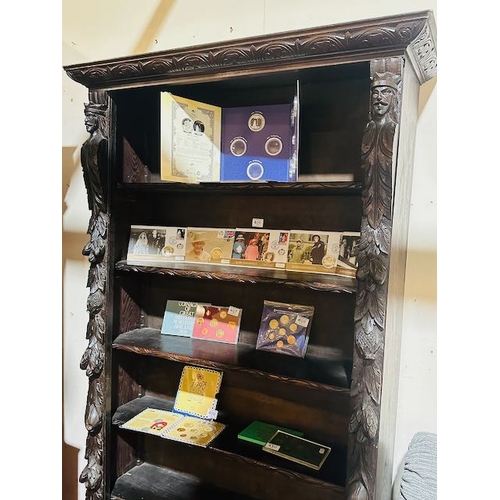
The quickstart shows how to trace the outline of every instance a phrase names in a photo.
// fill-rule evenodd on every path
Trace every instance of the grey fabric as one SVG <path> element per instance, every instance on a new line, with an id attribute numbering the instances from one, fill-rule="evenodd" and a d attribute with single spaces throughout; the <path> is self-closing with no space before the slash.
<path id="1" fill-rule="evenodd" d="M 437 500 L 437 434 L 426 432 L 418 432 L 414 436 L 409 445 L 408 450 L 405 456 L 405 462 L 401 478 L 399 499 L 403 500 Z"/>

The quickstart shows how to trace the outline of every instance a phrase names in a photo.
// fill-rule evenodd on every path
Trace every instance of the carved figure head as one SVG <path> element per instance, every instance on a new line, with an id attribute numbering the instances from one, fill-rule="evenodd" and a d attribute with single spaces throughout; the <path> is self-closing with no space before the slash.
<path id="1" fill-rule="evenodd" d="M 92 102 L 84 105 L 85 123 L 86 128 L 89 133 L 93 132 L 99 128 L 103 128 L 104 124 L 104 120 L 106 115 L 106 111 L 107 107 L 106 104 L 97 104 Z"/>
<path id="2" fill-rule="evenodd" d="M 393 108 L 397 97 L 398 87 L 400 80 L 400 76 L 389 72 L 383 73 L 375 73 L 371 86 L 372 118 L 376 119 L 384 116 Z"/>

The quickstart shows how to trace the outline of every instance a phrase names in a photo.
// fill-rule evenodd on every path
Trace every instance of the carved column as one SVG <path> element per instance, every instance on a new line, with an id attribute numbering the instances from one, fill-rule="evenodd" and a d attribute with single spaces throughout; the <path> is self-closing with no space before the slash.
<path id="1" fill-rule="evenodd" d="M 395 147 L 400 119 L 401 90 L 400 86 L 402 65 L 401 58 L 371 60 L 371 97 L 369 119 L 364 132 L 361 155 L 364 183 L 362 196 L 363 210 L 357 272 L 357 292 L 354 331 L 355 339 L 351 393 L 351 418 L 349 424 L 349 436 L 347 482 L 347 497 L 352 500 L 374 500 L 379 438 L 381 392 L 384 356 L 385 329 L 392 222 L 393 170 L 393 154 L 397 153 Z"/>
<path id="2" fill-rule="evenodd" d="M 105 423 L 105 398 L 106 392 L 105 367 L 106 303 L 107 267 L 107 243 L 109 219 L 107 207 L 106 191 L 108 138 L 107 139 L 109 117 L 108 112 L 107 95 L 103 92 L 89 91 L 89 103 L 85 105 L 85 125 L 90 136 L 81 148 L 81 160 L 89 207 L 91 214 L 87 231 L 91 239 L 81 252 L 88 257 L 90 264 L 87 285 L 90 291 L 87 301 L 87 309 L 89 316 L 86 335 L 88 346 L 83 355 L 80 364 L 81 369 L 85 370 L 89 380 L 85 418 L 85 425 L 88 432 L 85 455 L 87 463 L 80 476 L 79 481 L 86 484 L 86 500 L 104 500 L 104 450 L 106 428 Z"/>

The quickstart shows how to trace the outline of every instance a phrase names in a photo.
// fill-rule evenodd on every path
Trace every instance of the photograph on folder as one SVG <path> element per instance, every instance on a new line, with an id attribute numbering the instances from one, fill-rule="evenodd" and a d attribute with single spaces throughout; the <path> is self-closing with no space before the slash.
<path id="1" fill-rule="evenodd" d="M 161 180 L 187 183 L 214 182 L 219 181 L 220 161 L 221 108 L 216 106 L 173 95 L 168 92 L 161 92 Z"/>

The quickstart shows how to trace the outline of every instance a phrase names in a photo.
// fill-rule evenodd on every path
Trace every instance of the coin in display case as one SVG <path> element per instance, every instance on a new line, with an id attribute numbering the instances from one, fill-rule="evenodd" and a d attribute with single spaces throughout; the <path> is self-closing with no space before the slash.
<path id="1" fill-rule="evenodd" d="M 265 151 L 271 156 L 276 156 L 282 151 L 283 145 L 281 138 L 277 137 L 270 137 L 266 140 L 265 147 Z"/>
<path id="2" fill-rule="evenodd" d="M 262 130 L 264 128 L 265 124 L 265 118 L 263 114 L 259 112 L 255 112 L 250 115 L 250 116 L 248 120 L 248 126 L 250 130 L 254 132 L 258 132 Z"/>
<path id="3" fill-rule="evenodd" d="M 236 137 L 231 140 L 229 148 L 230 148 L 231 153 L 235 156 L 239 157 L 245 154 L 245 153 L 247 149 L 247 145 L 246 140 L 240 137 Z"/>

